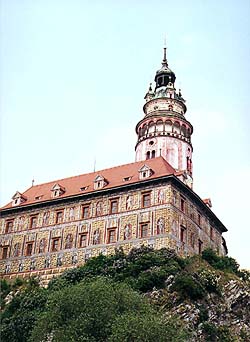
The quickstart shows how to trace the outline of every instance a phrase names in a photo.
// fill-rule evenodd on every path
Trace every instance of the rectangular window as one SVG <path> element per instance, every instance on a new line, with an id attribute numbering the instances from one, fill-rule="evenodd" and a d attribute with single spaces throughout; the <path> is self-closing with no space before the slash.
<path id="1" fill-rule="evenodd" d="M 185 212 L 185 199 L 183 198 L 181 198 L 181 203 L 180 201 L 181 205 L 181 211 Z"/>
<path id="2" fill-rule="evenodd" d="M 195 242 L 195 238 L 194 233 L 191 233 L 190 236 L 190 244 L 192 248 L 194 248 Z"/>
<path id="3" fill-rule="evenodd" d="M 86 219 L 90 217 L 90 205 L 84 205 L 82 208 L 82 218 L 85 219 Z"/>
<path id="4" fill-rule="evenodd" d="M 117 199 L 115 200 L 111 200 L 110 203 L 110 214 L 114 214 L 118 212 L 118 201 Z"/>
<path id="5" fill-rule="evenodd" d="M 213 240 L 214 240 L 214 232 L 212 227 L 210 225 L 210 239 Z"/>
<path id="6" fill-rule="evenodd" d="M 108 232 L 108 243 L 112 243 L 116 242 L 116 229 L 109 229 Z"/>
<path id="7" fill-rule="evenodd" d="M 33 246 L 33 242 L 29 242 L 28 244 L 27 242 L 26 249 L 26 256 L 31 256 L 32 254 Z"/>
<path id="8" fill-rule="evenodd" d="M 60 250 L 59 241 L 60 243 L 60 238 L 56 238 L 52 239 L 52 249 L 51 247 L 52 252 L 55 252 Z"/>
<path id="9" fill-rule="evenodd" d="M 6 247 L 3 247 L 2 252 L 2 259 L 7 259 L 8 257 L 8 246 L 4 246 Z"/>
<path id="10" fill-rule="evenodd" d="M 201 216 L 198 212 L 198 225 L 201 226 Z"/>
<path id="11" fill-rule="evenodd" d="M 198 242 L 198 249 L 200 255 L 202 252 L 202 247 L 203 243 L 200 239 Z"/>
<path id="12" fill-rule="evenodd" d="M 57 211 L 56 214 L 56 223 L 58 224 L 63 222 L 63 211 Z"/>
<path id="13" fill-rule="evenodd" d="M 140 229 L 140 237 L 143 238 L 147 237 L 148 235 L 149 227 L 148 223 L 143 223 L 145 224 L 141 224 Z"/>
<path id="14" fill-rule="evenodd" d="M 30 219 L 30 228 L 33 229 L 31 228 L 36 228 L 37 227 L 38 219 L 38 215 L 34 215 L 36 216 L 31 216 Z"/>
<path id="15" fill-rule="evenodd" d="M 9 233 L 13 230 L 14 220 L 10 220 L 6 222 L 5 231 L 5 233 Z"/>
<path id="16" fill-rule="evenodd" d="M 183 244 L 185 242 L 186 228 L 182 226 L 180 228 L 180 240 Z"/>
<path id="17" fill-rule="evenodd" d="M 80 235 L 79 246 L 81 248 L 83 248 L 87 246 L 87 233 L 82 234 Z"/>
<path id="18" fill-rule="evenodd" d="M 142 205 L 143 209 L 145 207 L 149 207 L 151 203 L 151 194 L 149 193 L 145 193 L 143 194 L 142 195 Z"/>
<path id="19" fill-rule="evenodd" d="M 193 205 L 190 205 L 190 218 L 193 219 L 194 219 L 194 209 Z"/>

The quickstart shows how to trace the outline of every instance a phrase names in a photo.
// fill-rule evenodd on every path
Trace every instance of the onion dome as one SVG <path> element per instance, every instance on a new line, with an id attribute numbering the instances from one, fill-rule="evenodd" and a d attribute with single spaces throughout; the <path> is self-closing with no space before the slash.
<path id="1" fill-rule="evenodd" d="M 176 77 L 173 71 L 168 67 L 168 63 L 166 57 L 166 47 L 164 47 L 164 54 L 162 62 L 162 67 L 156 73 L 155 80 L 156 84 L 156 88 L 162 87 L 163 86 L 167 86 L 169 82 L 173 83 L 174 84 Z"/>

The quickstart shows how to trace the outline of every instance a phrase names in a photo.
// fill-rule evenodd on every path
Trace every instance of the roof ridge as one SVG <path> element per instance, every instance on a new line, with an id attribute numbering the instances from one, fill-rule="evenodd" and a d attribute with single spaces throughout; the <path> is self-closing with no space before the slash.
<path id="1" fill-rule="evenodd" d="M 125 166 L 129 166 L 129 165 L 142 163 L 147 164 L 145 163 L 150 162 L 150 164 L 153 160 L 160 159 L 164 160 L 165 163 L 171 167 L 171 165 L 161 156 L 160 156 L 153 159 L 150 159 L 143 161 L 132 162 L 130 163 L 119 165 L 104 169 L 91 172 L 83 173 L 79 175 L 72 176 L 54 180 L 52 181 L 40 183 L 32 186 L 25 190 L 26 191 L 22 193 L 24 193 L 31 189 L 32 188 L 38 187 L 42 185 L 55 183 L 55 184 L 66 179 L 68 180 L 71 179 L 81 177 L 87 175 L 94 174 L 98 174 L 104 171 L 109 170 L 120 168 Z"/>

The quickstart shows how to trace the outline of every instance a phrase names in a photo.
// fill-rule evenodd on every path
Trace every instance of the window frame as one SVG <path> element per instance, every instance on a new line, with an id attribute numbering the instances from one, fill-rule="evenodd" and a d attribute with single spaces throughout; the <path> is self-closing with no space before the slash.
<path id="1" fill-rule="evenodd" d="M 79 248 L 83 248 L 87 247 L 88 243 L 88 233 L 82 233 L 80 234 L 79 235 Z M 85 241 L 85 245 L 82 244 L 83 241 Z M 87 239 L 83 240 L 83 238 L 84 237 Z"/>
<path id="2" fill-rule="evenodd" d="M 180 201 L 180 209 L 184 214 L 186 211 L 186 199 L 185 198 L 181 196 Z"/>
<path id="3" fill-rule="evenodd" d="M 140 224 L 140 238 L 147 238 L 149 235 L 149 222 L 144 222 Z M 146 227 L 146 233 L 145 235 L 145 231 L 144 227 Z"/>
<path id="4" fill-rule="evenodd" d="M 117 198 L 113 198 L 115 199 L 110 199 L 110 206 L 109 213 L 112 214 L 116 214 L 118 213 L 119 199 Z"/>
<path id="5" fill-rule="evenodd" d="M 86 219 L 90 218 L 90 204 L 86 204 L 82 205 L 82 219 Z M 85 215 L 85 210 L 87 210 L 87 215 Z"/>
<path id="6" fill-rule="evenodd" d="M 8 259 L 9 255 L 8 256 L 9 252 L 9 246 L 3 246 L 2 248 L 2 252 L 1 259 L 3 260 Z"/>
<path id="7" fill-rule="evenodd" d="M 8 234 L 12 232 L 14 227 L 14 219 L 10 219 L 6 221 L 5 230 L 5 234 Z"/>
<path id="8" fill-rule="evenodd" d="M 116 228 L 109 228 L 107 234 L 107 242 L 108 244 L 117 242 L 117 232 Z"/>
<path id="9" fill-rule="evenodd" d="M 151 192 L 144 192 L 146 193 L 142 193 L 141 198 L 142 204 L 142 208 L 147 208 L 151 206 Z"/>
<path id="10" fill-rule="evenodd" d="M 51 252 L 56 252 L 60 251 L 61 247 L 60 249 L 60 237 L 54 237 L 56 238 L 52 238 L 51 245 Z M 58 243 L 57 246 L 59 248 L 55 248 L 56 241 Z"/>
<path id="11" fill-rule="evenodd" d="M 31 256 L 33 254 L 33 250 L 34 242 L 27 242 L 26 245 L 26 251 L 25 255 L 27 256 Z"/>
<path id="12" fill-rule="evenodd" d="M 184 244 L 185 244 L 186 240 L 186 229 L 187 231 L 186 227 L 185 227 L 182 225 L 180 225 L 180 242 Z"/>
<path id="13" fill-rule="evenodd" d="M 30 218 L 29 229 L 34 229 L 38 227 L 38 214 L 34 214 L 36 215 L 31 215 Z"/>
<path id="14" fill-rule="evenodd" d="M 64 210 L 57 210 L 56 213 L 56 217 L 55 222 L 56 224 L 60 224 L 63 223 Z M 61 215 L 61 220 L 59 223 L 59 215 Z"/>

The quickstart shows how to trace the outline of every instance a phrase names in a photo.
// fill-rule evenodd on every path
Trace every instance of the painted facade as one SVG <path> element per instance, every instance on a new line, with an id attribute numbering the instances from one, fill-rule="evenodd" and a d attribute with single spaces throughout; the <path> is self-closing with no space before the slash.
<path id="1" fill-rule="evenodd" d="M 26 277 L 33 275 L 39 275 L 45 283 L 53 276 L 61 273 L 66 269 L 84 264 L 87 259 L 101 253 L 106 254 L 113 253 L 116 248 L 122 247 L 126 253 L 132 248 L 147 245 L 158 249 L 164 247 L 174 248 L 181 256 L 201 253 L 204 248 L 211 247 L 222 255 L 226 254 L 226 245 L 221 233 L 228 231 L 211 210 L 209 200 L 203 201 L 192 189 L 192 150 L 191 137 L 193 130 L 192 125 L 185 119 L 186 107 L 180 91 L 177 95 L 174 87 L 175 75 L 167 66 L 165 50 L 161 69 L 156 74 L 156 87 L 154 91 L 150 88 L 145 97 L 146 101 L 144 108 L 145 117 L 136 125 L 138 140 L 136 144 L 136 162 L 96 172 L 33 186 L 22 194 L 18 192 L 12 197 L 12 201 L 1 209 L 0 230 L 1 257 L 0 270 L 5 278 Z"/>

